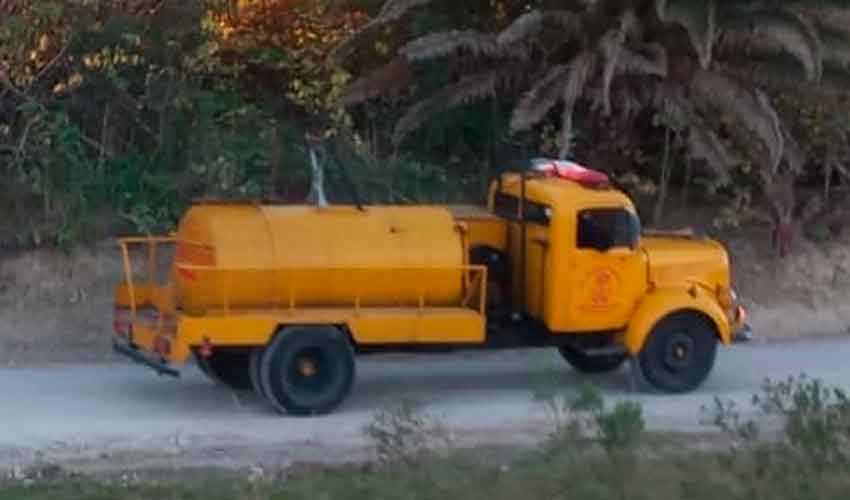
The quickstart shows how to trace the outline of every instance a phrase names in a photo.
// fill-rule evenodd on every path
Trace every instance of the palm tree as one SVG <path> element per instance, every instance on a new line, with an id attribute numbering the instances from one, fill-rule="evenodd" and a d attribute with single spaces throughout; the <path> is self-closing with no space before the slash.
<path id="1" fill-rule="evenodd" d="M 469 29 L 461 16 L 452 28 L 431 32 L 400 44 L 388 64 L 361 76 L 348 88 L 347 102 L 353 105 L 381 94 L 383 89 L 399 83 L 391 76 L 416 63 L 439 60 L 448 68 L 461 68 L 453 82 L 409 106 L 396 124 L 393 136 L 397 144 L 437 113 L 499 92 L 519 96 L 510 123 L 512 132 L 528 130 L 547 118 L 553 109 L 560 106 L 559 148 L 562 158 L 569 154 L 574 142 L 574 119 L 579 103 L 596 120 L 612 120 L 626 126 L 643 110 L 654 109 L 675 115 L 686 127 L 684 139 L 690 157 L 704 160 L 722 183 L 729 180 L 731 167 L 744 158 L 754 165 L 773 210 L 771 215 L 777 234 L 792 233 L 794 206 L 793 183 L 806 161 L 766 94 L 735 79 L 735 67 L 757 60 L 792 60 L 805 82 L 820 82 L 828 69 L 845 70 L 850 62 L 850 27 L 843 1 L 763 0 L 588 0 L 558 1 L 540 0 L 536 2 L 507 2 L 514 13 L 494 30 Z M 441 4 L 441 0 L 388 0 L 373 21 L 334 51 L 337 57 L 345 56 L 387 26 L 398 27 L 408 22 L 416 11 Z M 732 131 L 722 137 L 720 129 Z"/>

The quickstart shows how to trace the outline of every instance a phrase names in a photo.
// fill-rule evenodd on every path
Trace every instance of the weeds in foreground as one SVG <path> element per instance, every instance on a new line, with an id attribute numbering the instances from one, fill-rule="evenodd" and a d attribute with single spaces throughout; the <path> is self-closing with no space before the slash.
<path id="1" fill-rule="evenodd" d="M 781 491 L 789 498 L 818 498 L 819 484 L 837 479 L 835 474 L 844 475 L 850 466 L 850 400 L 843 389 L 826 387 L 820 379 L 811 379 L 804 374 L 778 381 L 765 380 L 760 393 L 751 398 L 751 417 L 744 419 L 733 402 L 715 400 L 713 410 L 708 410 L 712 423 L 733 438 L 736 446 L 724 458 L 724 464 L 737 472 L 738 479 L 747 484 L 760 485 L 760 489 L 753 489 L 756 497 L 766 497 L 769 491 Z M 777 423 L 770 433 L 764 432 L 760 425 Z M 773 434 L 772 438 L 762 439 L 766 434 Z"/>
<path id="2" fill-rule="evenodd" d="M 751 400 L 751 417 L 745 420 L 734 402 L 715 399 L 713 408 L 703 408 L 709 415 L 711 424 L 723 431 L 740 443 L 751 445 L 757 445 L 763 432 L 756 421 L 767 422 L 778 421 L 779 440 L 771 445 L 782 447 L 785 453 L 795 454 L 815 468 L 850 465 L 850 399 L 844 389 L 827 387 L 820 379 L 811 379 L 803 374 L 796 377 L 792 376 L 780 381 L 765 380 L 760 393 L 754 395 Z"/>
<path id="3" fill-rule="evenodd" d="M 614 485 L 614 490 L 608 494 L 623 499 L 632 498 L 640 459 L 640 447 L 645 434 L 645 424 L 642 405 L 633 401 L 619 401 L 609 409 L 601 393 L 596 387 L 586 384 L 576 394 L 563 389 L 554 371 L 549 369 L 534 391 L 532 397 L 549 416 L 552 429 L 541 449 L 543 459 L 557 468 L 585 469 L 589 456 L 593 456 L 594 450 L 601 450 L 604 455 L 604 466 L 588 470 L 584 474 L 597 477 L 599 481 Z M 563 496 L 578 497 L 594 497 L 594 488 L 582 481 L 577 483 L 572 476 L 559 481 L 558 493 Z"/>
<path id="4" fill-rule="evenodd" d="M 407 398 L 402 398 L 399 402 L 382 408 L 375 413 L 371 422 L 364 427 L 363 431 L 374 447 L 377 458 L 382 464 L 399 464 L 417 462 L 428 458 L 431 451 L 441 445 L 448 445 L 450 435 L 441 422 L 425 413 L 419 403 Z"/>
<path id="5" fill-rule="evenodd" d="M 600 390 L 593 386 L 585 383 L 576 394 L 563 389 L 553 371 L 549 370 L 533 392 L 532 397 L 549 416 L 552 428 L 547 445 L 551 447 L 576 446 L 583 442 L 588 444 L 597 443 L 610 456 L 633 450 L 638 446 L 645 431 L 642 405 L 633 401 L 618 401 L 609 411 Z"/>

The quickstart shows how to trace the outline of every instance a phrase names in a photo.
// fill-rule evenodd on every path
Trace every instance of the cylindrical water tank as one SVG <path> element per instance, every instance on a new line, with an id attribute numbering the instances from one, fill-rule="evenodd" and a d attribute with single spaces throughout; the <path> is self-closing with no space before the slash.
<path id="1" fill-rule="evenodd" d="M 195 205 L 188 210 L 179 224 L 174 268 L 178 305 L 184 312 L 201 314 L 211 308 L 324 307 L 416 306 L 422 303 L 427 306 L 456 305 L 462 298 L 464 261 L 462 237 L 449 210 L 444 207 L 420 206 L 369 206 L 362 210 L 348 206 L 282 206 L 220 203 Z"/>

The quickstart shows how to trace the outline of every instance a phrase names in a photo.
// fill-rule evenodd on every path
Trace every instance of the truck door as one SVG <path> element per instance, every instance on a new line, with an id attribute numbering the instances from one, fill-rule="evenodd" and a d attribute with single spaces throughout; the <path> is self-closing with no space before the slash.
<path id="1" fill-rule="evenodd" d="M 569 287 L 568 313 L 566 317 L 567 329 L 571 331 L 601 331 L 621 328 L 627 324 L 639 297 L 643 296 L 647 280 L 645 257 L 638 247 L 640 226 L 637 216 L 628 209 L 620 207 L 597 208 L 580 209 L 577 214 L 574 251 L 568 265 Z"/>
<path id="2" fill-rule="evenodd" d="M 549 228 L 551 213 L 550 207 L 527 199 L 522 209 L 520 199 L 515 196 L 503 193 L 495 193 L 493 210 L 495 214 L 509 221 L 507 228 L 507 249 L 511 257 L 511 288 L 514 307 L 525 307 L 525 311 L 534 318 L 543 319 L 545 312 L 545 294 L 549 271 L 547 267 L 549 256 Z M 523 217 L 525 221 L 525 241 L 523 237 Z M 521 216 L 523 208 L 525 213 Z"/>

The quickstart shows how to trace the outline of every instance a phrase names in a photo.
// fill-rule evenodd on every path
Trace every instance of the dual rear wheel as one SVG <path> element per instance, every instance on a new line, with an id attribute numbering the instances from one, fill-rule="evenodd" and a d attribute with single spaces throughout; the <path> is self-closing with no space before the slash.
<path id="1" fill-rule="evenodd" d="M 289 327 L 281 330 L 267 347 L 260 347 L 235 351 L 219 351 L 206 359 L 199 357 L 199 367 L 210 377 L 236 390 L 252 390 L 280 412 L 296 415 L 312 415 L 328 413 L 338 406 L 350 392 L 355 378 L 355 365 L 353 349 L 346 335 L 337 328 L 323 327 Z"/>
<path id="2" fill-rule="evenodd" d="M 270 402 L 278 411 L 295 415 L 312 415 L 328 413 L 338 406 L 350 392 L 355 378 L 355 367 L 354 352 L 348 337 L 338 329 L 331 327 L 295 327 L 282 329 L 267 348 L 255 350 L 253 366 L 254 390 Z"/>

